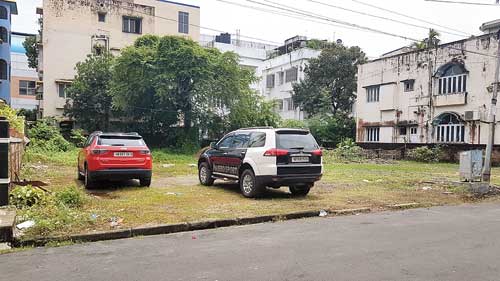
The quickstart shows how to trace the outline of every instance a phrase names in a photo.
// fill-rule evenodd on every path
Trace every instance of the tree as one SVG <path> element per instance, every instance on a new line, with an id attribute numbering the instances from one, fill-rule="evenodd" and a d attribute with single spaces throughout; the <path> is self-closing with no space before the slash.
<path id="1" fill-rule="evenodd" d="M 37 36 L 28 36 L 23 43 L 23 47 L 25 48 L 28 61 L 28 66 L 31 68 L 37 69 L 38 65 L 38 54 L 39 56 L 38 49 L 38 43 L 36 37 Z"/>
<path id="2" fill-rule="evenodd" d="M 68 97 L 70 98 L 65 106 L 65 116 L 72 118 L 83 128 L 89 131 L 101 130 L 105 131 L 109 131 L 111 118 L 113 113 L 112 106 L 112 97 L 110 93 L 111 74 L 111 70 L 113 62 L 113 57 L 107 53 L 102 55 L 88 55 L 85 61 L 77 63 L 76 68 L 77 74 L 72 84 L 67 90 Z"/>
<path id="3" fill-rule="evenodd" d="M 275 101 L 265 101 L 263 97 L 256 93 L 250 93 L 240 98 L 238 102 L 234 104 L 228 116 L 230 127 L 225 131 L 235 130 L 239 128 L 261 126 L 278 126 L 280 123 L 280 117 L 275 110 Z"/>
<path id="4" fill-rule="evenodd" d="M 230 52 L 222 53 L 216 49 L 200 47 L 197 43 L 191 40 L 173 36 L 160 37 L 152 35 L 147 35 L 137 39 L 133 46 L 125 48 L 117 59 L 113 72 L 112 92 L 114 105 L 133 121 L 141 125 L 142 129 L 146 128 L 148 134 L 163 136 L 173 131 L 173 127 L 184 127 L 184 133 L 178 138 L 186 141 L 188 137 L 198 136 L 199 130 L 215 138 L 231 128 L 245 124 L 266 124 L 274 122 L 276 114 L 269 115 L 273 105 L 262 100 L 249 86 L 256 79 L 253 72 L 240 66 L 238 56 Z M 242 122 L 243 116 L 248 117 L 248 122 Z"/>
<path id="5" fill-rule="evenodd" d="M 341 44 L 336 44 L 332 43 L 326 45 L 318 58 L 314 58 L 310 60 L 308 65 L 305 69 L 305 79 L 293 85 L 294 92 L 293 97 L 294 103 L 298 105 L 310 116 L 321 114 L 330 114 L 334 116 L 347 116 L 350 112 L 356 97 L 355 93 L 357 89 L 356 77 L 357 73 L 357 66 L 366 61 L 366 57 L 359 47 L 347 47 Z"/>
<path id="6" fill-rule="evenodd" d="M 412 47 L 421 50 L 429 48 L 436 48 L 439 44 L 441 40 L 439 39 L 440 35 L 440 33 L 434 29 L 429 29 L 428 37 L 424 39 L 421 41 L 413 43 Z"/>

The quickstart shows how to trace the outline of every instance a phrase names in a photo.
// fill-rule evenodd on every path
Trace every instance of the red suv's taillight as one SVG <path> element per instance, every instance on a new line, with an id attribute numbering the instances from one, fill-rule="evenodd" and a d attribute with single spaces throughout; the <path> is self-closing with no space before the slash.
<path id="1" fill-rule="evenodd" d="M 99 155 L 104 154 L 107 152 L 108 152 L 108 150 L 102 149 L 93 149 L 92 151 L 91 149 L 91 154 L 95 155 Z"/>
<path id="2" fill-rule="evenodd" d="M 150 155 L 150 150 L 140 150 L 140 154 L 143 155 Z"/>
<path id="3" fill-rule="evenodd" d="M 268 150 L 264 153 L 264 156 L 284 156 L 288 155 L 288 150 L 280 149 L 273 148 Z"/>
<path id="4" fill-rule="evenodd" d="M 311 153 L 316 156 L 322 156 L 322 150 L 320 149 L 316 150 L 313 150 Z"/>

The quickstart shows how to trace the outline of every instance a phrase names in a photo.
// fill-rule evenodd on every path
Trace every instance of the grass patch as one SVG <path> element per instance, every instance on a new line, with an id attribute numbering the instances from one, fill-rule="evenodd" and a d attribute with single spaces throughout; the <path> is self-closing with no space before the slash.
<path id="1" fill-rule="evenodd" d="M 471 197 L 463 188 L 453 184 L 452 181 L 458 181 L 458 164 L 436 163 L 431 164 L 406 161 L 399 161 L 388 164 L 368 163 L 326 163 L 324 177 L 305 198 L 293 198 L 284 187 L 279 190 L 269 190 L 265 197 L 260 199 L 247 199 L 241 196 L 238 185 L 229 183 L 218 183 L 212 187 L 199 186 L 195 175 L 198 169 L 188 165 L 196 162 L 196 156 L 177 153 L 166 150 L 153 150 L 154 166 L 153 184 L 151 188 L 140 188 L 137 182 L 102 183 L 98 189 L 87 192 L 81 205 L 75 208 L 63 207 L 56 204 L 35 208 L 28 213 L 20 211 L 21 217 L 28 215 L 35 216 L 42 222 L 26 232 L 26 238 L 41 235 L 59 235 L 138 226 L 264 215 L 279 214 L 309 210 L 330 209 L 349 209 L 363 207 L 369 207 L 373 209 L 384 209 L 388 205 L 403 203 L 416 203 L 430 205 L 448 205 L 479 201 Z M 50 184 L 49 189 L 55 193 L 73 184 L 83 193 L 84 188 L 76 178 L 74 159 L 71 165 L 60 164 L 71 162 L 64 160 L 71 157 L 65 152 L 42 159 L 47 168 L 28 168 L 39 163 L 26 162 L 24 177 L 46 181 Z M 493 168 L 493 183 L 500 184 L 500 167 Z M 113 227 L 111 221 L 118 220 L 118 224 Z"/>

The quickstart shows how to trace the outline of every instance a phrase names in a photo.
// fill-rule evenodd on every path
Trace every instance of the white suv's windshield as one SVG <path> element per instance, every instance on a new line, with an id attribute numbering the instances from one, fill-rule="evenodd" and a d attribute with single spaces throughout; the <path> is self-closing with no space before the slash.
<path id="1" fill-rule="evenodd" d="M 277 148 L 282 149 L 293 149 L 314 150 L 319 148 L 319 147 L 314 138 L 311 134 L 307 132 L 288 131 L 276 132 L 276 140 Z"/>

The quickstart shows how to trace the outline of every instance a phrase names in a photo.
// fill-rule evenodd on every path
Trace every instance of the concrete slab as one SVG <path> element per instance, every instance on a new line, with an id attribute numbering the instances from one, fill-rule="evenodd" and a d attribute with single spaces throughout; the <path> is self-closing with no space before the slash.
<path id="1" fill-rule="evenodd" d="M 11 242 L 12 240 L 13 234 L 13 230 L 15 222 L 16 212 L 12 210 L 2 209 L 0 209 L 0 242 Z"/>

